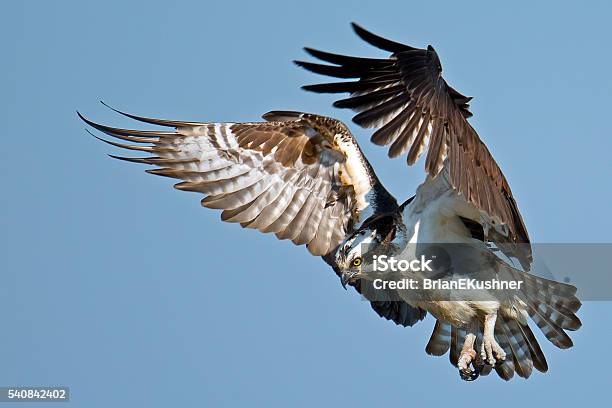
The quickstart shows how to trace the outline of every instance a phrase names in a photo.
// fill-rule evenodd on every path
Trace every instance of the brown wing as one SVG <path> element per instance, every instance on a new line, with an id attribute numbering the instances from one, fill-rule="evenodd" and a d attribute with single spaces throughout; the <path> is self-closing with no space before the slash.
<path id="1" fill-rule="evenodd" d="M 223 221 L 240 223 L 244 227 L 275 233 L 279 239 L 288 239 L 297 244 L 305 244 L 313 255 L 324 255 L 334 249 L 362 218 L 362 212 L 370 207 L 375 210 L 385 206 L 397 207 L 395 200 L 380 184 L 346 126 L 340 122 L 326 117 L 294 112 L 270 112 L 263 117 L 270 122 L 246 123 L 207 123 L 171 121 L 139 117 L 116 111 L 139 121 L 167 127 L 174 127 L 174 131 L 150 131 L 119 129 L 97 124 L 79 115 L 90 126 L 113 137 L 135 143 L 130 145 L 104 140 L 117 147 L 148 152 L 155 156 L 144 158 L 127 158 L 112 156 L 123 160 L 159 166 L 146 172 L 183 180 L 174 188 L 205 194 L 202 206 L 224 210 L 220 215 Z"/>
<path id="2" fill-rule="evenodd" d="M 512 244 L 529 242 L 528 234 L 507 181 L 487 148 L 466 119 L 471 116 L 468 103 L 471 98 L 462 95 L 447 84 L 441 75 L 442 69 L 438 56 L 433 48 L 419 49 L 382 38 L 353 24 L 354 31 L 366 42 L 392 53 L 389 58 L 381 59 L 362 58 L 328 53 L 306 48 L 309 54 L 332 65 L 295 61 L 298 65 L 316 73 L 342 78 L 359 78 L 355 81 L 330 83 L 305 86 L 306 90 L 322 93 L 338 93 L 349 92 L 352 97 L 336 101 L 333 105 L 340 108 L 349 108 L 359 112 L 353 119 L 359 126 L 380 128 L 372 135 L 372 142 L 379 145 L 390 145 L 389 156 L 394 157 L 407 153 L 408 165 L 414 164 L 428 145 L 425 169 L 432 176 L 437 175 L 445 164 L 448 168 L 451 184 L 471 203 L 490 216 L 493 222 L 500 223 L 507 227 L 507 240 Z M 531 263 L 531 252 L 526 244 L 515 254 L 525 268 Z"/>

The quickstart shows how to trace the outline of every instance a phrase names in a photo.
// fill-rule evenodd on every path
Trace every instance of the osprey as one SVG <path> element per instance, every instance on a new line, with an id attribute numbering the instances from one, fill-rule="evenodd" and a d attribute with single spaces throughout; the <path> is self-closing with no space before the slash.
<path id="1" fill-rule="evenodd" d="M 174 188 L 204 194 L 202 206 L 221 210 L 221 220 L 269 233 L 307 247 L 311 254 L 322 257 L 340 278 L 343 286 L 350 285 L 361 293 L 371 278 L 372 262 L 368 254 L 376 253 L 406 259 L 418 257 L 411 248 L 421 243 L 448 243 L 469 244 L 473 248 L 462 255 L 483 263 L 483 270 L 497 275 L 505 273 L 520 277 L 526 285 L 512 296 L 497 296 L 491 292 L 481 300 L 444 300 L 426 295 L 413 298 L 398 290 L 386 289 L 387 299 L 371 299 L 371 306 L 380 316 L 403 326 L 412 326 L 430 313 L 437 319 L 425 351 L 438 357 L 449 352 L 451 363 L 458 368 L 462 379 L 471 380 L 494 369 L 506 381 L 516 374 L 527 379 L 534 368 L 544 373 L 548 370 L 546 359 L 527 321 L 530 317 L 552 343 L 561 349 L 573 346 L 566 330 L 577 330 L 582 324 L 575 314 L 581 305 L 572 286 L 529 275 L 532 259 L 528 233 L 506 178 L 468 120 L 470 99 L 449 86 L 443 78 L 440 60 L 434 48 L 419 49 L 386 39 L 353 24 L 356 35 L 370 44 L 391 53 L 388 58 L 365 58 L 341 55 L 305 48 L 306 52 L 325 63 L 296 61 L 297 65 L 315 73 L 350 80 L 305 86 L 306 90 L 321 93 L 349 93 L 350 97 L 336 101 L 334 106 L 359 112 L 352 120 L 361 127 L 377 129 L 370 138 L 373 143 L 388 147 L 388 157 L 406 156 L 408 165 L 413 165 L 425 151 L 426 178 L 411 199 L 401 204 L 385 189 L 346 125 L 332 118 L 302 112 L 272 111 L 263 115 L 264 122 L 232 123 L 188 122 L 148 118 L 115 111 L 140 122 L 160 126 L 168 130 L 130 130 L 104 126 L 79 115 L 88 125 L 106 134 L 133 144 L 100 139 L 114 146 L 152 154 L 144 158 L 110 157 L 157 167 L 146 172 L 182 180 Z M 511 263 L 510 258 L 519 262 L 520 269 Z"/>

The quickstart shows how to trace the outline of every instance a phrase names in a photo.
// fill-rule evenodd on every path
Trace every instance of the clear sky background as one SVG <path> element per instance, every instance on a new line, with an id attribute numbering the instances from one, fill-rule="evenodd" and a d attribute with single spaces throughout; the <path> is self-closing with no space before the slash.
<path id="1" fill-rule="evenodd" d="M 607 1 L 565 2 L 288 1 L 226 2 L 133 2 L 25 1 L 4 3 L 0 31 L 0 110 L 2 118 L 0 221 L 0 385 L 70 385 L 73 407 L 329 406 L 480 406 L 494 403 L 496 407 L 554 405 L 558 407 L 609 403 L 611 303 L 588 301 L 580 312 L 584 327 L 572 335 L 576 347 L 560 351 L 538 334 L 551 371 L 506 383 L 492 374 L 473 383 L 462 382 L 447 358 L 428 357 L 423 351 L 434 323 L 431 317 L 412 328 L 401 328 L 379 318 L 356 293 L 344 291 L 335 275 L 322 261 L 290 243 L 219 221 L 217 212 L 200 208 L 198 195 L 173 191 L 170 180 L 145 174 L 143 166 L 111 160 L 105 154 L 118 151 L 87 136 L 75 113 L 76 108 L 103 124 L 132 125 L 98 103 L 99 98 L 125 111 L 148 116 L 201 121 L 252 121 L 270 109 L 308 110 L 350 121 L 351 113 L 331 108 L 332 97 L 305 93 L 298 86 L 323 80 L 292 65 L 291 60 L 306 57 L 300 48 L 306 45 L 336 52 L 380 56 L 385 54 L 362 43 L 348 27 L 352 20 L 381 35 L 419 47 L 432 43 L 441 57 L 446 79 L 462 93 L 474 96 L 472 121 L 508 177 L 534 242 L 611 242 L 610 220 L 612 55 L 610 51 L 612 6 Z M 369 132 L 351 126 L 385 185 L 403 201 L 424 178 L 422 163 L 407 169 L 404 159 L 387 160 L 386 149 L 368 144 Z"/>

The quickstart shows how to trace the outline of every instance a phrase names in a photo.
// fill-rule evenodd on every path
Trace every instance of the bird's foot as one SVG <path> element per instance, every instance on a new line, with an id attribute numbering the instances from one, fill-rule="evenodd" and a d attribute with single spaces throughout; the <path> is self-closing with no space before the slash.
<path id="1" fill-rule="evenodd" d="M 479 371 L 474 363 L 477 355 L 476 351 L 472 348 L 471 350 L 467 351 L 462 351 L 459 358 L 458 362 L 458 366 L 461 379 L 467 381 L 473 381 L 479 377 Z M 472 369 L 471 365 L 474 365 L 474 369 Z"/>
<path id="2" fill-rule="evenodd" d="M 493 366 L 498 361 L 505 360 L 506 354 L 502 348 L 495 339 L 493 335 L 484 335 L 481 348 L 481 357 L 484 362 L 489 364 Z"/>
<path id="3" fill-rule="evenodd" d="M 477 367 L 476 360 L 477 354 L 474 349 L 475 335 L 473 334 L 468 334 L 465 339 L 464 344 L 457 363 L 461 379 L 467 381 L 473 381 L 479 377 L 480 371 Z M 474 369 L 469 366 L 473 365 Z"/>

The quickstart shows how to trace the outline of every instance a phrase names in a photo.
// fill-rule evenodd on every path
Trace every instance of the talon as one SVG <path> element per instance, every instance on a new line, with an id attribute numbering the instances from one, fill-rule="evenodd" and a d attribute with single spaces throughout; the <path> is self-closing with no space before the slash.
<path id="1" fill-rule="evenodd" d="M 464 345 L 460 354 L 457 364 L 459 371 L 461 379 L 467 381 L 472 381 L 478 378 L 480 374 L 480 370 L 474 363 L 476 359 L 477 354 L 473 347 L 474 346 L 475 336 L 472 334 L 468 334 L 465 339 Z M 474 367 L 474 371 L 470 367 L 471 363 Z"/>
<path id="2" fill-rule="evenodd" d="M 460 374 L 461 379 L 467 381 L 472 381 L 478 378 L 480 370 L 475 367 L 474 371 L 470 368 L 470 364 L 475 361 L 477 354 L 473 348 L 469 350 L 465 350 L 461 352 L 460 357 L 458 361 L 458 366 Z"/>
<path id="3" fill-rule="evenodd" d="M 476 380 L 479 376 L 480 374 L 480 370 L 476 369 L 472 370 L 470 370 L 468 374 L 460 370 L 460 376 L 462 380 L 467 381 L 472 381 Z"/>
<path id="4" fill-rule="evenodd" d="M 506 356 L 505 352 L 499 345 L 496 341 L 493 336 L 485 336 L 482 343 L 481 350 L 481 359 L 486 363 L 493 366 L 499 361 L 505 360 Z"/>

